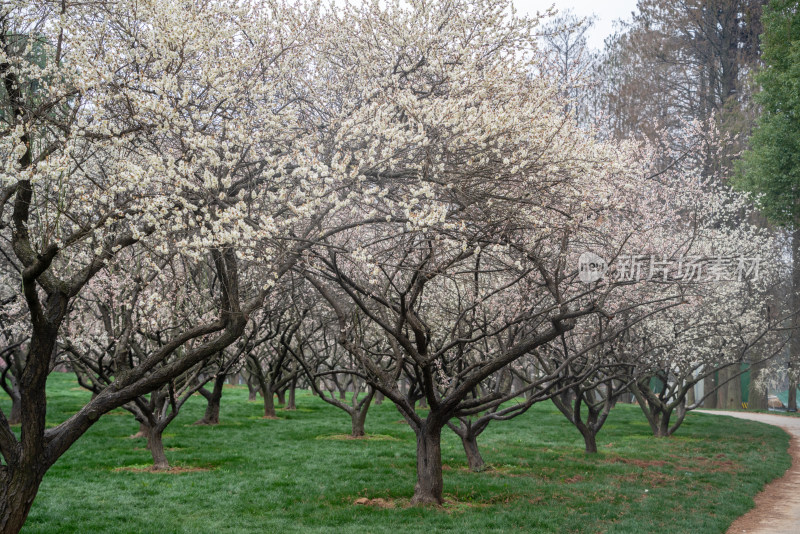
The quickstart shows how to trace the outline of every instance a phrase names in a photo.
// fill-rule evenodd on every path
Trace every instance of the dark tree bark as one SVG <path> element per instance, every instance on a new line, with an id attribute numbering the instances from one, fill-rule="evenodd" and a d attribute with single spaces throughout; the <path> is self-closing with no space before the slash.
<path id="1" fill-rule="evenodd" d="M 366 411 L 360 412 L 356 412 L 354 411 L 351 415 L 351 437 L 358 438 L 365 437 L 365 425 Z"/>
<path id="2" fill-rule="evenodd" d="M 585 445 L 585 452 L 589 454 L 593 454 L 598 452 L 596 441 L 597 432 L 594 431 L 586 425 L 579 425 L 578 429 L 581 433 L 584 439 Z"/>
<path id="3" fill-rule="evenodd" d="M 473 471 L 479 471 L 483 469 L 485 465 L 484 461 L 480 453 L 477 442 L 477 437 L 471 434 L 468 435 L 462 438 L 462 444 L 464 448 L 468 462 L 469 468 Z"/>
<path id="4" fill-rule="evenodd" d="M 717 383 L 714 372 L 713 373 L 704 378 L 704 392 L 705 398 L 703 406 L 707 409 L 717 409 L 717 395 L 708 395 L 707 393 L 714 390 L 716 387 Z"/>
<path id="5" fill-rule="evenodd" d="M 484 468 L 485 464 L 477 445 L 477 440 L 464 439 L 462 441 L 468 461 L 468 465 L 472 471 L 480 471 Z"/>
<path id="6" fill-rule="evenodd" d="M 686 388 L 682 389 L 671 402 L 664 402 L 647 387 L 633 382 L 629 388 L 636 398 L 648 422 L 655 437 L 667 437 L 673 434 L 683 422 L 686 414 Z M 676 420 L 671 424 L 673 412 L 677 415 Z"/>
<path id="7" fill-rule="evenodd" d="M 13 425 L 20 424 L 21 422 L 22 411 L 21 402 L 22 404 L 21 397 L 18 392 L 13 393 L 15 394 L 10 395 L 12 404 L 10 413 L 8 419 L 8 424 Z"/>
<path id="8" fill-rule="evenodd" d="M 324 393 L 318 386 L 313 376 L 308 373 L 312 391 L 319 395 L 322 400 L 332 405 L 345 411 L 350 415 L 351 421 L 351 437 L 360 438 L 365 436 L 365 423 L 369 408 L 375 393 L 375 389 L 370 387 L 365 397 L 358 401 L 359 392 L 354 392 L 351 402 L 349 403 L 338 400 L 335 393 L 331 391 L 329 396 Z"/>
<path id="9" fill-rule="evenodd" d="M 349 411 L 351 415 L 351 437 L 365 437 L 365 422 L 370 404 L 374 395 L 374 389 L 370 389 L 365 399 L 358 403 L 355 400 L 355 392 L 354 395 L 354 402 Z"/>
<path id="10" fill-rule="evenodd" d="M 153 458 L 153 469 L 169 469 L 169 464 L 166 453 L 164 451 L 164 443 L 161 436 L 164 431 L 160 424 L 150 430 L 150 434 L 147 438 L 147 448 L 150 449 L 150 454 Z"/>
<path id="11" fill-rule="evenodd" d="M 443 482 L 441 452 L 441 426 L 437 423 L 426 420 L 414 428 L 417 440 L 417 479 L 411 503 L 413 505 L 433 505 L 440 506 L 443 502 Z"/>
<path id="12" fill-rule="evenodd" d="M 264 418 L 276 418 L 274 395 L 278 396 L 278 403 L 282 406 L 286 405 L 285 393 L 297 376 L 298 372 L 290 372 L 285 369 L 290 356 L 290 349 L 288 345 L 302 322 L 296 321 L 283 326 L 279 325 L 272 330 L 261 340 L 260 344 L 273 339 L 280 333 L 279 347 L 274 346 L 265 352 L 251 351 L 247 358 L 247 368 L 251 379 L 255 380 L 264 402 Z M 265 357 L 267 355 L 277 353 L 277 358 Z"/>
<path id="13" fill-rule="evenodd" d="M 726 391 L 727 397 L 728 409 L 739 410 L 743 408 L 743 404 L 741 386 L 741 375 L 738 371 L 739 366 L 730 369 L 730 374 L 731 380 Z"/>
<path id="14" fill-rule="evenodd" d="M 225 374 L 219 374 L 214 380 L 213 388 L 210 392 L 203 387 L 198 391 L 207 399 L 207 405 L 204 417 L 193 423 L 197 425 L 215 425 L 219 424 L 219 416 L 224 383 L 226 379 Z"/>
<path id="15" fill-rule="evenodd" d="M 621 391 L 610 390 L 604 394 L 594 390 L 597 388 L 583 389 L 582 385 L 578 384 L 571 389 L 570 401 L 565 400 L 566 395 L 557 395 L 552 398 L 553 403 L 578 430 L 584 439 L 585 449 L 586 454 L 593 454 L 598 452 L 596 441 L 596 437 L 607 419 L 614 402 Z M 587 411 L 585 420 L 582 413 L 584 407 Z M 596 397 L 602 395 L 602 399 L 597 402 Z M 612 385 L 604 384 L 608 388 L 612 388 Z"/>
<path id="16" fill-rule="evenodd" d="M 35 466 L 31 465 L 14 467 L 3 465 L 0 469 L 0 532 L 7 533 L 15 533 L 20 531 L 24 525 L 44 474 Z"/>
<path id="17" fill-rule="evenodd" d="M 277 417 L 274 400 L 274 395 L 269 384 L 266 381 L 261 384 L 261 394 L 263 398 L 264 410 L 264 418 L 276 419 Z"/>
<path id="18" fill-rule="evenodd" d="M 203 387 L 206 379 L 200 380 L 197 374 L 191 373 L 190 375 L 178 378 L 186 381 L 182 384 L 178 381 L 172 380 L 167 391 L 162 387 L 151 392 L 149 399 L 139 397 L 123 407 L 131 411 L 140 422 L 140 432 L 131 437 L 145 437 L 153 460 L 153 470 L 169 469 L 162 441 L 163 432 L 175 419 L 186 402 Z"/>
<path id="19" fill-rule="evenodd" d="M 170 468 L 164 449 L 162 437 L 163 429 L 162 425 L 158 425 L 150 430 L 147 440 L 147 445 L 153 460 L 153 468 L 157 470 L 164 470 Z"/>
<path id="20" fill-rule="evenodd" d="M 20 378 L 21 401 L 21 438 L 19 442 L 11 435 L 5 415 L 0 412 L 0 443 L 6 464 L 0 467 L 0 532 L 18 532 L 24 524 L 45 472 L 60 455 L 53 457 L 47 454 L 45 438 L 46 400 L 45 388 L 50 359 L 57 343 L 58 327 L 66 313 L 67 298 L 63 294 L 47 302 L 51 306 L 56 304 L 56 326 L 42 317 L 37 317 L 33 324 L 33 331 L 26 366 Z M 9 450 L 10 445 L 17 450 Z"/>
<path id="21" fill-rule="evenodd" d="M 289 389 L 289 393 L 288 402 L 285 409 L 292 411 L 297 409 L 296 404 L 296 390 L 297 380 L 296 378 L 292 380 Z"/>
<path id="22" fill-rule="evenodd" d="M 148 438 L 150 433 L 150 426 L 145 422 L 139 421 L 139 428 L 138 432 L 129 437 L 133 439 L 138 438 Z"/>
<path id="23" fill-rule="evenodd" d="M 480 453 L 477 441 L 478 436 L 485 430 L 491 420 L 489 417 L 484 417 L 474 422 L 468 418 L 458 418 L 459 426 L 449 421 L 447 424 L 453 432 L 457 434 L 461 440 L 466 456 L 470 470 L 478 472 L 484 469 L 485 463 Z"/>
<path id="24" fill-rule="evenodd" d="M 727 368 L 723 368 L 718 371 L 719 386 L 716 393 L 716 399 L 717 397 L 716 405 L 718 409 L 728 409 L 732 408 L 728 404 L 728 397 L 727 392 L 729 383 L 727 381 L 729 376 L 729 372 Z"/>

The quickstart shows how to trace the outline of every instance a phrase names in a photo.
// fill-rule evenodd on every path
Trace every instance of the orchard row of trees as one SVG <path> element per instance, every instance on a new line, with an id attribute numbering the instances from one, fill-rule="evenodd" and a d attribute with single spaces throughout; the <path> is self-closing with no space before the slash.
<path id="1" fill-rule="evenodd" d="M 701 175 L 757 194 L 758 213 L 738 215 L 751 223 L 771 227 L 784 248 L 789 265 L 800 266 L 800 242 L 796 212 L 797 167 L 794 133 L 796 39 L 796 13 L 799 7 L 796 1 L 741 0 L 640 0 L 630 22 L 620 22 L 617 33 L 607 39 L 605 49 L 599 52 L 588 49 L 585 37 L 586 27 L 593 23 L 566 12 L 546 26 L 545 38 L 550 50 L 551 61 L 560 66 L 560 76 L 576 102 L 571 105 L 580 124 L 596 124 L 606 138 L 646 140 L 673 158 L 690 158 Z M 751 404 L 766 409 L 766 386 L 789 391 L 789 410 L 797 410 L 796 394 L 800 367 L 800 333 L 780 357 L 752 367 Z M 775 295 L 785 309 L 797 310 L 800 276 L 793 274 Z M 719 398 L 707 397 L 707 406 L 735 408 L 740 405 L 739 395 L 720 392 Z M 705 389 L 725 389 L 726 371 L 706 377 Z M 797 314 L 787 324 L 796 333 L 800 332 Z M 661 162 L 669 165 L 669 156 Z"/>
<path id="2" fill-rule="evenodd" d="M 366 413 L 373 398 L 392 402 L 417 435 L 417 479 L 413 503 L 438 505 L 442 500 L 441 432 L 448 426 L 461 437 L 471 467 L 482 466 L 477 438 L 491 421 L 505 421 L 550 398 L 585 438 L 587 453 L 596 451 L 595 436 L 622 392 L 635 394 L 656 436 L 669 436 L 702 398 L 691 398 L 694 386 L 722 368 L 733 381 L 743 363 L 763 364 L 782 351 L 789 339 L 791 310 L 778 298 L 787 280 L 780 239 L 758 225 L 749 199 L 722 184 L 719 165 L 702 165 L 715 138 L 707 128 L 668 128 L 645 139 L 618 140 L 580 116 L 572 67 L 557 68 L 552 47 L 541 46 L 542 20 L 517 16 L 508 0 L 392 1 L 324 7 L 318 3 L 149 1 L 7 1 L 0 9 L 0 149 L 6 157 L 0 172 L 0 326 L 3 386 L 13 401 L 10 414 L 0 412 L 0 531 L 19 531 L 46 472 L 103 414 L 122 406 L 136 416 L 158 468 L 169 466 L 160 437 L 186 401 L 197 392 L 209 400 L 204 425 L 218 422 L 223 380 L 240 372 L 263 397 L 266 417 L 274 416 L 273 395 L 305 386 L 351 415 L 353 435 L 363 435 Z M 57 366 L 70 369 L 93 395 L 82 408 L 57 426 L 48 429 L 45 383 Z M 587 272 L 587 251 L 599 258 Z"/>

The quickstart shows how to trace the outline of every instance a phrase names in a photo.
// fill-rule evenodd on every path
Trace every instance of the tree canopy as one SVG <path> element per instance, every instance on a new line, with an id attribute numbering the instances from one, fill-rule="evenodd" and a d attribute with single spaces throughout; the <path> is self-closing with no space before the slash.
<path id="1" fill-rule="evenodd" d="M 781 224 L 794 224 L 800 216 L 800 141 L 800 10 L 797 2 L 788 0 L 774 0 L 765 8 L 763 17 L 762 54 L 764 66 L 756 78 L 762 89 L 755 97 L 764 109 L 750 140 L 751 148 L 744 155 L 738 185 L 759 195 L 759 202 L 763 212 L 774 221 Z"/>

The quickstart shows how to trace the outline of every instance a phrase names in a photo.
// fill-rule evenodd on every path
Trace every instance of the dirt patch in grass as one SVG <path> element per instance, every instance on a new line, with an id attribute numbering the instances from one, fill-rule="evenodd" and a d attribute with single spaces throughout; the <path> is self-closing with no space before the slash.
<path id="1" fill-rule="evenodd" d="M 717 473 L 721 472 L 728 473 L 734 473 L 739 472 L 742 468 L 740 464 L 731 460 L 726 460 L 724 455 L 720 454 L 713 459 L 699 456 L 689 459 L 675 457 L 679 465 L 675 465 L 675 469 L 681 471 L 702 471 L 708 473 Z"/>
<path id="2" fill-rule="evenodd" d="M 182 447 L 167 447 L 163 449 L 166 451 L 171 452 L 179 451 L 185 449 Z M 136 447 L 132 450 L 137 451 L 145 451 L 150 450 L 145 447 Z"/>
<path id="3" fill-rule="evenodd" d="M 640 469 L 639 471 L 617 475 L 613 475 L 613 478 L 623 483 L 634 484 L 638 484 L 643 483 L 651 487 L 658 487 L 670 485 L 676 483 L 680 477 L 665 473 L 653 468 L 667 467 L 671 468 L 675 467 L 668 462 L 663 460 L 643 460 L 639 459 L 614 456 L 604 461 L 607 463 L 622 463 L 628 465 L 632 465 Z M 692 470 L 688 468 L 685 470 Z"/>
<path id="4" fill-rule="evenodd" d="M 463 511 L 468 509 L 485 508 L 497 504 L 506 504 L 522 497 L 514 495 L 497 495 L 485 500 L 464 500 L 448 494 L 444 496 L 443 504 L 439 506 L 432 505 L 418 506 L 421 507 L 435 509 L 448 513 Z M 352 502 L 353 505 L 360 506 L 369 506 L 384 509 L 404 509 L 415 508 L 411 503 L 410 498 L 376 498 L 360 497 Z"/>
<path id="5" fill-rule="evenodd" d="M 478 475 L 486 475 L 496 477 L 527 478 L 535 478 L 543 480 L 551 480 L 552 476 L 555 472 L 555 468 L 541 467 L 535 470 L 527 469 L 522 466 L 496 464 L 485 464 L 479 471 L 475 471 L 466 466 L 453 467 L 445 464 L 443 467 L 443 471 L 457 471 L 463 473 L 468 473 Z"/>
<path id="6" fill-rule="evenodd" d="M 316 437 L 317 440 L 324 440 L 347 441 L 351 440 L 356 441 L 400 441 L 400 439 L 393 436 L 380 434 L 369 434 L 358 438 L 348 434 L 335 434 L 333 435 L 321 435 Z"/>
<path id="7" fill-rule="evenodd" d="M 136 466 L 127 466 L 114 468 L 112 472 L 132 472 L 139 473 L 162 474 L 166 474 L 170 475 L 210 471 L 214 468 L 210 467 L 188 466 L 173 466 L 167 469 L 156 469 L 153 465 L 143 466 L 138 465 Z"/>
<path id="8" fill-rule="evenodd" d="M 609 463 L 622 463 L 635 466 L 644 469 L 652 467 L 662 467 L 668 464 L 663 460 L 643 460 L 632 458 L 626 458 L 618 456 L 608 457 L 604 462 Z"/>
<path id="9" fill-rule="evenodd" d="M 356 499 L 353 503 L 355 505 L 370 506 L 380 508 L 396 508 L 396 500 L 390 500 L 379 498 L 370 499 L 366 497 Z"/>
<path id="10" fill-rule="evenodd" d="M 646 470 L 639 472 L 613 476 L 613 478 L 622 482 L 629 484 L 636 484 L 643 483 L 651 487 L 661 487 L 673 484 L 678 481 L 678 477 L 662 473 L 658 471 Z"/>

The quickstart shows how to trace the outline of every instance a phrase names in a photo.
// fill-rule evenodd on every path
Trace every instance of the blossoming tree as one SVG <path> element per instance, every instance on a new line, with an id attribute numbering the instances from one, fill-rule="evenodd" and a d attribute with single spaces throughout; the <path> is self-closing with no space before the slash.
<path id="1" fill-rule="evenodd" d="M 13 532 L 21 528 L 45 471 L 103 414 L 169 382 L 234 342 L 245 328 L 248 313 L 259 306 L 272 281 L 290 267 L 294 243 L 280 237 L 301 236 L 316 224 L 326 198 L 318 175 L 309 171 L 313 157 L 302 142 L 303 132 L 292 126 L 297 115 L 288 113 L 294 82 L 286 67 L 301 56 L 302 22 L 314 20 L 283 6 L 244 5 L 226 2 L 95 2 L 90 4 L 13 1 L 0 6 L 0 77 L 3 86 L 0 149 L 6 157 L 0 175 L 0 225 L 8 259 L 14 264 L 28 316 L 29 341 L 19 382 L 22 429 L 19 437 L 12 432 L 5 414 L 0 414 L 0 531 Z M 45 386 L 60 331 L 76 297 L 122 250 L 135 248 L 158 264 L 158 258 L 178 253 L 194 259 L 211 257 L 218 288 L 215 316 L 198 324 L 184 325 L 139 364 L 113 377 L 113 381 L 70 418 L 53 428 L 46 428 Z M 244 279 L 239 266 L 256 254 L 268 267 L 269 279 Z"/>

